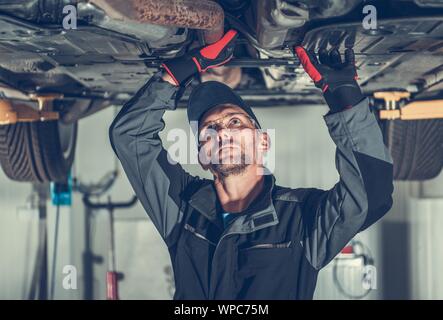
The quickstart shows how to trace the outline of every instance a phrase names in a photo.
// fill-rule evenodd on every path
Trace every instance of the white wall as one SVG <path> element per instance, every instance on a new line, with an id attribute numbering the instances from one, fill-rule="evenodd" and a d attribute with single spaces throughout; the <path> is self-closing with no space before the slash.
<path id="1" fill-rule="evenodd" d="M 395 184 L 395 203 L 393 208 L 382 221 L 356 237 L 369 246 L 374 256 L 378 274 L 377 290 L 373 290 L 367 298 L 375 299 L 390 298 L 443 299 L 443 278 L 439 272 L 443 267 L 443 253 L 441 249 L 443 220 L 443 204 L 441 198 L 443 191 L 443 174 L 436 179 L 424 184 L 404 182 Z M 301 106 L 254 110 L 264 128 L 277 128 L 275 141 L 277 164 L 275 173 L 278 184 L 285 186 L 331 188 L 338 178 L 334 165 L 334 147 L 322 118 L 326 111 L 326 106 Z M 116 212 L 116 242 L 117 268 L 126 275 L 120 286 L 121 299 L 167 299 L 172 296 L 171 276 L 168 272 L 170 262 L 166 247 L 141 207 L 138 203 L 134 208 Z M 24 203 L 31 190 L 30 185 L 8 181 L 1 171 L 0 176 L 0 299 L 20 299 L 25 296 L 34 259 L 36 238 L 36 218 L 26 211 L 27 220 L 20 219 L 17 211 Z M 85 212 L 80 195 L 75 193 L 72 208 L 63 208 L 61 212 L 60 244 L 58 252 L 56 298 L 65 299 L 79 299 L 84 297 L 82 258 L 84 247 L 84 224 Z M 114 116 L 114 110 L 110 108 L 81 121 L 74 173 L 84 182 L 95 182 L 114 167 L 115 159 L 108 141 L 107 130 Z M 94 298 L 105 299 L 105 278 L 108 243 L 108 218 L 106 210 L 93 213 L 92 244 L 95 254 L 102 256 L 104 261 L 95 265 Z M 329 265 L 320 274 L 315 297 L 321 299 L 339 299 L 343 297 L 332 284 L 332 269 Z M 76 266 L 78 271 L 78 289 L 70 291 L 61 288 L 62 268 L 68 264 Z M 132 195 L 132 189 L 123 173 L 110 193 L 112 201 L 127 201 Z M 188 131 L 184 109 L 169 112 L 165 114 L 166 129 L 180 127 Z M 345 285 L 353 290 L 359 285 L 358 274 L 345 279 Z M 198 166 L 183 166 L 192 173 L 202 175 Z M 55 208 L 50 206 L 48 212 L 50 223 L 54 220 Z M 96 201 L 106 201 L 108 197 L 102 197 Z M 50 227 L 49 238 L 53 237 L 53 231 Z M 48 252 L 52 253 L 52 239 Z M 435 198 L 422 199 L 431 196 Z"/>

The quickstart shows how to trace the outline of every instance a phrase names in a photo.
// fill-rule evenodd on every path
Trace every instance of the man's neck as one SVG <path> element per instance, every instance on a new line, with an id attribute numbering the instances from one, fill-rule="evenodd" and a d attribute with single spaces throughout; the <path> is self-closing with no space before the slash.
<path id="1" fill-rule="evenodd" d="M 243 173 L 239 175 L 231 175 L 222 179 L 216 176 L 215 177 L 215 186 L 219 201 L 226 212 L 237 213 L 246 209 L 256 198 L 261 192 L 264 186 L 264 177 L 256 166 L 252 165 L 247 167 Z"/>

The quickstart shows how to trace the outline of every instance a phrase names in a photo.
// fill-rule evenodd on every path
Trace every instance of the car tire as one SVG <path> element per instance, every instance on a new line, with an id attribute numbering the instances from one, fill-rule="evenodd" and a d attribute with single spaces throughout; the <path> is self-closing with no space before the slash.
<path id="1" fill-rule="evenodd" d="M 443 163 L 443 119 L 428 119 L 424 120 L 393 120 L 384 122 L 384 129 L 385 141 L 391 153 L 394 163 L 394 179 L 399 180 L 426 180 L 434 178 L 440 173 Z"/>
<path id="2" fill-rule="evenodd" d="M 17 181 L 38 182 L 42 183 L 51 181 L 56 182 L 66 182 L 74 158 L 77 133 L 77 123 L 68 124 L 64 124 L 60 121 L 46 121 L 42 122 L 25 122 L 0 126 L 0 163 L 6 175 L 11 179 Z"/>

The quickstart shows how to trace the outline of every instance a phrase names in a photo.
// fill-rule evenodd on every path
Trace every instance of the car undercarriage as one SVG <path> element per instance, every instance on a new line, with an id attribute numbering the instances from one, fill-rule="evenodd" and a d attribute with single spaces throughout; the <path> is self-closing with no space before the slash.
<path id="1" fill-rule="evenodd" d="M 441 111 L 443 98 L 443 0 L 398 0 L 386 1 L 330 0 L 296 1 L 292 0 L 222 1 L 98 0 L 83 1 L 63 0 L 0 0 L 0 90 L 3 99 L 0 115 L 0 160 L 7 175 L 16 181 L 54 181 L 66 179 L 74 154 L 77 121 L 112 105 L 122 105 L 156 72 L 163 61 L 183 54 L 193 48 L 218 40 L 225 29 L 234 27 L 240 35 L 233 59 L 225 67 L 194 80 L 185 93 L 179 106 L 185 106 L 189 92 L 199 81 L 220 80 L 231 86 L 253 107 L 293 106 L 324 103 L 321 95 L 304 72 L 293 52 L 294 45 L 302 45 L 309 50 L 338 48 L 342 52 L 349 47 L 355 51 L 360 85 L 374 109 L 391 112 L 379 122 L 384 129 L 386 141 L 396 162 L 396 178 L 407 180 L 429 179 L 440 172 L 443 160 L 443 147 Z M 404 120 L 390 111 L 399 111 L 410 103 L 424 100 L 436 101 L 424 118 Z M 376 9 L 376 27 L 370 29 L 363 23 L 368 5 Z M 66 28 L 67 17 L 74 12 L 76 28 Z M 67 25 L 73 26 L 72 17 Z"/>

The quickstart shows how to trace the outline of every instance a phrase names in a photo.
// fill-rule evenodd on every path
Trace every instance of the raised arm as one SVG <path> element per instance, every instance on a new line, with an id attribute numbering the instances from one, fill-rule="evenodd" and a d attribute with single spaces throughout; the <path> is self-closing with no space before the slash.
<path id="1" fill-rule="evenodd" d="M 165 241 L 167 240 L 175 225 L 179 222 L 183 214 L 180 210 L 181 202 L 181 193 L 195 178 L 184 171 L 179 163 L 173 164 L 168 158 L 167 152 L 163 147 L 158 133 L 164 129 L 163 115 L 165 111 L 176 109 L 175 100 L 178 88 L 163 80 L 160 73 L 157 73 L 124 105 L 110 126 L 109 133 L 112 148 L 118 157 L 127 176 L 138 198 L 157 229 Z"/>
<path id="2" fill-rule="evenodd" d="M 336 61 L 336 68 L 332 67 L 335 53 L 329 56 L 329 63 L 320 63 L 315 60 L 312 53 L 308 55 L 303 49 L 298 49 L 297 53 L 306 70 L 312 76 L 317 76 L 314 80 L 318 86 L 322 88 L 327 102 L 331 110 L 324 118 L 332 139 L 336 145 L 336 167 L 340 176 L 339 182 L 330 190 L 308 189 L 303 204 L 303 235 L 302 242 L 306 256 L 314 268 L 319 269 L 329 263 L 358 232 L 368 227 L 382 217 L 392 207 L 393 177 L 393 171 L 392 160 L 387 149 L 384 144 L 382 135 L 376 119 L 369 107 L 367 99 L 363 97 L 355 79 L 356 75 L 353 63 L 353 53 L 347 51 L 347 58 L 344 63 Z M 323 57 L 323 62 L 328 61 Z"/>
<path id="3" fill-rule="evenodd" d="M 220 40 L 202 48 L 195 49 L 182 56 L 166 61 L 162 65 L 164 71 L 156 74 L 124 105 L 110 126 L 109 133 L 111 144 L 122 165 L 125 172 L 137 196 L 156 227 L 167 244 L 172 245 L 175 237 L 171 236 L 175 227 L 181 222 L 183 217 L 182 206 L 184 199 L 184 192 L 189 185 L 199 179 L 186 173 L 179 164 L 170 161 L 159 137 L 159 133 L 164 127 L 163 115 L 166 109 L 172 110 L 176 108 L 176 101 L 179 88 L 185 86 L 194 75 L 225 64 L 232 58 L 237 34 L 236 30 L 229 30 Z"/>

